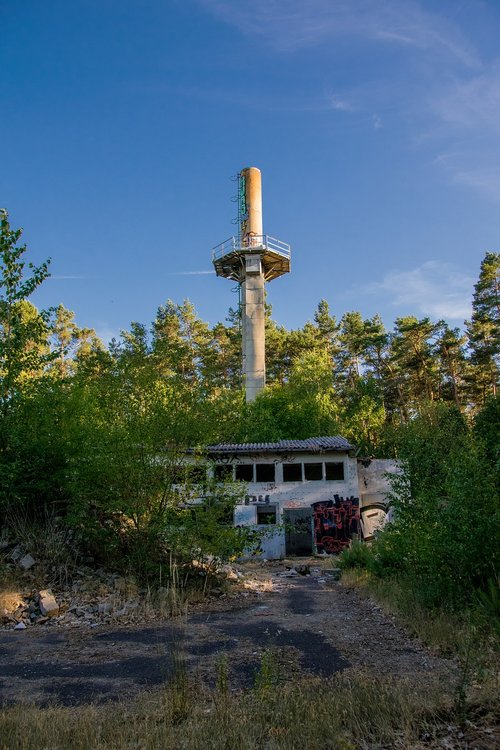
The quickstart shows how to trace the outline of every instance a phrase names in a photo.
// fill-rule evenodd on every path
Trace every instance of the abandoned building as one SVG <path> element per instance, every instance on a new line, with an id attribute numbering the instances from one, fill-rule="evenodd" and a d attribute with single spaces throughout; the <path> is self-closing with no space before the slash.
<path id="1" fill-rule="evenodd" d="M 353 538 L 372 539 L 375 531 L 386 519 L 386 497 L 389 487 L 386 473 L 397 471 L 395 462 L 378 459 L 357 460 L 351 443 L 339 436 L 265 443 L 212 445 L 207 448 L 207 457 L 214 465 L 216 478 L 247 482 L 247 493 L 244 502 L 235 509 L 235 525 L 251 525 L 263 531 L 258 552 L 262 558 L 275 559 L 290 555 L 309 555 L 314 552 L 339 553 Z M 238 282 L 242 335 L 242 372 L 247 402 L 253 401 L 266 386 L 265 349 L 265 283 L 289 273 L 291 265 L 291 249 L 289 245 L 264 233 L 262 214 L 262 185 L 260 169 L 248 167 L 238 173 L 237 218 L 238 233 L 213 248 L 212 259 L 216 275 Z"/>
<path id="2" fill-rule="evenodd" d="M 389 484 L 387 475 L 398 470 L 395 461 L 380 459 L 357 459 L 354 455 L 354 447 L 341 436 L 311 438 L 303 440 L 284 440 L 274 443 L 222 444 L 207 446 L 207 456 L 213 465 L 216 479 L 240 481 L 247 483 L 247 492 L 244 501 L 235 508 L 234 521 L 236 525 L 252 526 L 262 532 L 258 550 L 248 552 L 267 559 L 278 559 L 292 555 L 330 554 L 341 552 L 353 538 L 369 540 L 386 519 Z"/>

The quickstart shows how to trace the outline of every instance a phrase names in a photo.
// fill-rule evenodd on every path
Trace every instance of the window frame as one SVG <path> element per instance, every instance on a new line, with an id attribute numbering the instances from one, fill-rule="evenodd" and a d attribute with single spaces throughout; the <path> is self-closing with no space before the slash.
<path id="1" fill-rule="evenodd" d="M 324 461 L 324 471 L 325 481 L 332 482 L 340 482 L 345 481 L 345 477 L 346 473 L 345 468 L 345 461 L 342 460 L 338 461 Z M 342 466 L 342 478 L 327 478 L 327 464 L 333 464 Z"/>
<path id="2" fill-rule="evenodd" d="M 255 479 L 255 483 L 276 483 L 276 464 L 273 462 L 266 462 L 262 463 L 254 463 L 255 469 L 254 475 Z M 273 472 L 273 478 L 267 478 L 263 479 L 259 478 L 259 467 L 272 468 Z"/>
<path id="3" fill-rule="evenodd" d="M 324 481 L 325 474 L 324 473 L 324 461 L 318 462 L 320 461 L 304 461 L 303 464 L 303 474 L 305 482 L 316 481 Z M 321 477 L 316 477 L 308 478 L 306 475 L 306 467 L 309 466 L 321 467 Z"/>

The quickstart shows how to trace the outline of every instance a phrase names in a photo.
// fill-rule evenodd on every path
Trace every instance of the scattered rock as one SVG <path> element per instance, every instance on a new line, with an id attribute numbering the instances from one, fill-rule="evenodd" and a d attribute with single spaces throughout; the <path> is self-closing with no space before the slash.
<path id="1" fill-rule="evenodd" d="M 29 554 L 26 555 L 19 559 L 17 563 L 21 569 L 26 571 L 32 568 L 36 563 L 35 559 Z"/>
<path id="2" fill-rule="evenodd" d="M 299 565 L 301 566 L 296 566 L 295 571 L 299 574 L 304 576 L 309 575 L 311 575 L 310 566 L 308 565 Z"/>
<path id="3" fill-rule="evenodd" d="M 22 622 L 19 622 L 15 625 L 14 630 L 23 630 L 27 628 L 27 627 L 25 623 L 21 621 Z"/>
<path id="4" fill-rule="evenodd" d="M 39 605 L 42 616 L 52 617 L 56 617 L 59 613 L 59 606 L 55 598 L 50 590 L 44 590 L 39 592 Z"/>
<path id="5" fill-rule="evenodd" d="M 11 560 L 16 563 L 23 557 L 23 553 L 22 549 L 18 546 L 16 546 L 10 555 Z"/>
<path id="6" fill-rule="evenodd" d="M 336 581 L 340 580 L 341 576 L 341 569 L 337 568 L 335 568 L 335 569 L 323 571 L 324 575 L 326 575 L 332 579 Z"/>

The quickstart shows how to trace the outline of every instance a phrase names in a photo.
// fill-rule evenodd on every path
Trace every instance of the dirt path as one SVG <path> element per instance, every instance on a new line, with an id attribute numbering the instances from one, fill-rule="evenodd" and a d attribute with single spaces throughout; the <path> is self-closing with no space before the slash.
<path id="1" fill-rule="evenodd" d="M 454 676 L 454 664 L 430 654 L 406 634 L 372 602 L 318 571 L 309 576 L 286 577 L 282 572 L 271 571 L 269 589 L 243 609 L 196 613 L 155 626 L 101 627 L 90 630 L 51 629 L 0 632 L 0 705 L 29 700 L 44 705 L 54 701 L 67 705 L 130 697 L 145 688 L 162 684 L 181 668 L 210 684 L 216 682 L 218 671 L 227 670 L 230 686 L 234 689 L 251 686 L 265 651 L 272 653 L 273 666 L 284 680 L 301 674 L 330 675 L 339 670 L 362 669 L 375 674 L 401 676 L 421 684 L 426 680 L 441 680 L 449 685 Z"/>

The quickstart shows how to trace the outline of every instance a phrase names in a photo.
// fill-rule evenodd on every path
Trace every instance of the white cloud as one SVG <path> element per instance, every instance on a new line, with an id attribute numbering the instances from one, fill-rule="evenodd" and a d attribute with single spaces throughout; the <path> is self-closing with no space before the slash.
<path id="1" fill-rule="evenodd" d="M 376 81 L 366 69 L 362 81 L 355 82 L 350 91 L 318 94 L 326 108 L 339 112 L 352 112 L 364 117 L 375 129 L 392 127 L 396 118 L 405 124 L 408 144 L 427 154 L 449 183 L 467 187 L 491 200 L 500 201 L 500 170 L 496 169 L 500 147 L 500 60 L 487 60 L 482 49 L 474 46 L 467 22 L 473 9 L 463 2 L 450 12 L 450 6 L 416 0 L 252 0 L 197 0 L 201 5 L 222 21 L 231 25 L 247 36 L 261 40 L 279 53 L 291 53 L 306 47 L 311 49 L 330 43 L 334 49 L 336 39 L 356 38 L 400 49 L 399 59 L 405 74 L 402 78 L 392 72 Z M 435 158 L 438 152 L 444 153 L 444 158 Z M 318 103 L 312 108 L 323 109 Z"/>
<path id="2" fill-rule="evenodd" d="M 435 118 L 432 137 L 446 146 L 446 151 L 438 156 L 435 161 L 453 183 L 467 186 L 477 190 L 492 200 L 500 202 L 500 172 L 498 168 L 500 149 L 500 60 L 495 60 L 476 75 L 454 80 L 433 93 L 429 103 L 431 111 Z"/>
<path id="3" fill-rule="evenodd" d="M 444 319 L 462 322 L 471 315 L 471 301 L 474 279 L 461 272 L 449 264 L 436 261 L 428 261 L 420 266 L 407 271 L 395 270 L 389 271 L 382 280 L 365 286 L 363 290 L 364 294 L 382 295 L 392 306 L 404 309 L 411 309 L 421 315 L 436 319 Z"/>
<path id="4" fill-rule="evenodd" d="M 353 105 L 348 101 L 339 97 L 332 93 L 328 96 L 331 108 L 338 111 L 351 112 L 354 110 Z"/>
<path id="5" fill-rule="evenodd" d="M 425 11 L 416 0 L 309 0 L 253 0 L 252 4 L 244 0 L 198 0 L 204 7 L 222 20 L 234 26 L 246 35 L 262 37 L 268 43 L 276 48 L 289 51 L 319 44 L 338 35 L 357 36 L 388 43 L 394 43 L 450 56 L 467 65 L 475 65 L 475 55 L 455 25 L 438 14 Z"/>
<path id="6" fill-rule="evenodd" d="M 492 134 L 500 138 L 500 60 L 496 60 L 490 66 L 486 67 L 477 75 L 470 77 L 454 80 L 441 95 L 432 102 L 433 106 L 439 118 L 450 127 L 460 131 L 469 130 L 476 131 L 479 127 L 484 134 Z"/>

